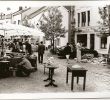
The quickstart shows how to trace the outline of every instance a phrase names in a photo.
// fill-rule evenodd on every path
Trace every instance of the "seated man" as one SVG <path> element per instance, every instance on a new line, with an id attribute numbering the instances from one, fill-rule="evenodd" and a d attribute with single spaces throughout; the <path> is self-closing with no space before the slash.
<path id="1" fill-rule="evenodd" d="M 34 54 L 27 56 L 27 58 L 30 62 L 33 68 L 34 67 L 36 71 L 37 69 L 37 58 L 36 54 L 32 53 Z"/>
<path id="2" fill-rule="evenodd" d="M 19 63 L 17 69 L 18 67 L 18 70 L 16 74 L 18 75 L 16 76 L 26 77 L 24 76 L 29 76 L 31 72 L 34 72 L 35 71 L 30 62 L 25 56 L 24 54 L 22 57 L 22 61 Z"/>

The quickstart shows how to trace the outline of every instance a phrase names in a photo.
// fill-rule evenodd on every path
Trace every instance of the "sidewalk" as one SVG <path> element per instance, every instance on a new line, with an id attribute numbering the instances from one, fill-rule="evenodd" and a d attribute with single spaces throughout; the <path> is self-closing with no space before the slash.
<path id="1" fill-rule="evenodd" d="M 78 86 L 76 83 L 76 79 L 75 77 L 74 89 L 75 90 L 71 91 L 71 74 L 69 74 L 69 81 L 67 85 L 66 82 L 66 68 L 67 62 L 66 64 L 66 59 L 60 59 L 56 56 L 58 55 L 53 55 L 54 59 L 55 57 L 55 61 L 58 65 L 60 67 L 55 70 L 54 79 L 56 80 L 55 83 L 56 85 L 57 83 L 58 87 L 50 87 L 52 86 L 47 87 L 43 86 L 49 82 L 46 82 L 42 81 L 48 77 L 48 70 L 46 70 L 46 74 L 44 74 L 44 68 L 42 64 L 38 64 L 38 70 L 36 72 L 32 73 L 30 77 L 12 77 L 8 78 L 0 79 L 0 93 L 42 93 L 55 92 L 53 93 L 60 92 L 94 92 L 105 92 L 110 91 L 110 66 L 103 66 L 96 64 L 84 63 L 80 64 L 82 65 L 88 70 L 87 72 L 86 85 L 86 89 L 87 90 L 83 91 L 83 78 L 80 78 Z M 44 61 L 47 60 L 48 55 L 47 50 L 44 57 Z M 69 61 L 72 63 L 74 64 L 76 63 L 73 59 Z"/>

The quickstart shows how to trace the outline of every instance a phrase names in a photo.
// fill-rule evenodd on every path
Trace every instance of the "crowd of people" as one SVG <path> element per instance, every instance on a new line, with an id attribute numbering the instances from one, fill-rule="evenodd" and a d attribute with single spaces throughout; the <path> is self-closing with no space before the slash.
<path id="1" fill-rule="evenodd" d="M 5 56 L 7 49 L 8 51 L 9 49 L 12 54 L 15 53 L 19 53 L 21 54 L 20 58 L 21 56 L 21 60 L 20 62 L 17 66 L 17 71 L 18 69 L 17 74 L 19 76 L 29 76 L 31 72 L 35 71 L 36 69 L 32 66 L 33 64 L 29 61 L 28 57 L 33 58 L 31 57 L 36 57 L 38 56 L 38 59 L 39 63 L 43 63 L 43 55 L 45 50 L 45 46 L 41 40 L 40 44 L 37 40 L 36 43 L 29 43 L 29 41 L 27 40 L 24 42 L 23 42 L 19 39 L 20 40 L 15 39 L 12 41 L 8 41 L 10 42 L 5 43 L 5 48 L 6 50 L 5 50 L 3 55 L 1 56 L 6 57 L 6 54 Z M 37 54 L 37 53 L 38 51 L 38 55 L 35 54 Z M 4 46 L 3 43 L 2 46 Z"/>
<path id="2" fill-rule="evenodd" d="M 23 40 L 18 40 L 14 39 L 13 41 L 8 42 L 7 46 L 6 44 L 7 48 L 7 49 L 11 50 L 13 52 L 25 52 L 31 54 L 32 54 L 33 51 L 34 53 L 33 47 L 36 47 L 38 46 L 35 46 L 39 44 L 34 44 L 34 46 L 33 45 L 33 43 L 29 43 L 29 41 L 27 40 L 24 42 L 21 41 Z"/>
<path id="3" fill-rule="evenodd" d="M 43 58 L 44 52 L 46 49 L 45 44 L 44 46 L 43 41 L 40 42 L 40 44 L 37 40 L 36 43 L 29 43 L 29 41 L 27 40 L 24 42 L 23 43 L 20 39 L 18 40 L 14 39 L 13 41 L 9 41 L 6 45 L 6 49 L 10 50 L 12 52 L 23 53 L 22 57 L 21 55 L 22 60 L 19 64 L 18 66 L 19 66 L 18 74 L 22 76 L 28 76 L 29 76 L 32 71 L 33 71 L 33 67 L 31 63 L 30 62 L 26 57 L 28 55 L 32 57 L 32 55 L 36 52 L 38 52 L 38 55 L 33 55 L 36 56 L 38 58 L 38 62 L 41 63 L 43 63 Z M 71 44 L 67 43 L 67 44 L 64 50 L 65 50 L 65 54 L 67 61 L 68 64 L 69 62 L 69 58 L 71 53 L 73 49 L 73 46 Z M 81 45 L 79 42 L 76 44 L 77 52 L 77 62 L 80 62 L 81 60 Z M 23 74 L 24 72 L 24 75 Z"/>

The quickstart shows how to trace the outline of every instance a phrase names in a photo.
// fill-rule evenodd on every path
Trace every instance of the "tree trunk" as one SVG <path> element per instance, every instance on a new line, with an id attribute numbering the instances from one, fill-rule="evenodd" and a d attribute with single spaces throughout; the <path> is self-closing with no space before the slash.
<path id="1" fill-rule="evenodd" d="M 50 40 L 51 42 L 51 48 L 52 46 L 52 39 Z"/>
<path id="2" fill-rule="evenodd" d="M 53 53 L 55 53 L 54 46 L 54 34 L 53 37 Z"/>

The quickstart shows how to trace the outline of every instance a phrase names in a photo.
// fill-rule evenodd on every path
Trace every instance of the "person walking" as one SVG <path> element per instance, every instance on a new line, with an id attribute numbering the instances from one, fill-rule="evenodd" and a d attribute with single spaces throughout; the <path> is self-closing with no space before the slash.
<path id="1" fill-rule="evenodd" d="M 43 55 L 45 50 L 45 46 L 41 40 L 41 43 L 38 47 L 38 59 L 39 63 L 43 63 Z"/>
<path id="2" fill-rule="evenodd" d="M 29 53 L 30 56 L 32 53 L 32 46 L 31 45 L 27 40 L 25 46 L 26 44 L 26 52 Z"/>
<path id="3" fill-rule="evenodd" d="M 76 44 L 77 52 L 77 62 L 80 62 L 81 60 L 81 44 L 79 42 Z"/>
<path id="4" fill-rule="evenodd" d="M 71 48 L 68 42 L 66 46 L 64 49 L 65 54 L 67 61 L 67 63 L 69 63 L 69 59 L 71 52 Z"/>

